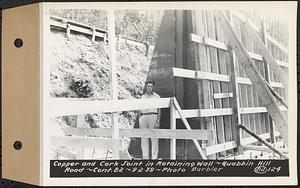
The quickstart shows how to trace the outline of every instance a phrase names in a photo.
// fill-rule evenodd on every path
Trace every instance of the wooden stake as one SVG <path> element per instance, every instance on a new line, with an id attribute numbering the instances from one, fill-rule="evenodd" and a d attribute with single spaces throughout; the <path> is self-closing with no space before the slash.
<path id="1" fill-rule="evenodd" d="M 174 99 L 171 99 L 170 105 L 171 103 L 170 110 L 170 129 L 172 130 L 176 130 L 176 115 L 175 117 L 176 110 L 174 104 Z M 176 139 L 174 138 L 170 140 L 170 159 L 175 160 L 176 160 Z"/>

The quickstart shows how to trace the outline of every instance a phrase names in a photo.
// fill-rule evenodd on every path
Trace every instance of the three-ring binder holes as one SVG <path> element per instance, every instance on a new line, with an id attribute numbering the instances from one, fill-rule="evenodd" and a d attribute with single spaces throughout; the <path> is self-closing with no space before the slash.
<path id="1" fill-rule="evenodd" d="M 15 141 L 13 146 L 15 150 L 20 150 L 22 147 L 22 142 L 20 141 Z"/>
<path id="2" fill-rule="evenodd" d="M 23 40 L 19 38 L 17 38 L 16 40 L 15 38 L 14 44 L 16 48 L 19 48 L 23 46 Z"/>

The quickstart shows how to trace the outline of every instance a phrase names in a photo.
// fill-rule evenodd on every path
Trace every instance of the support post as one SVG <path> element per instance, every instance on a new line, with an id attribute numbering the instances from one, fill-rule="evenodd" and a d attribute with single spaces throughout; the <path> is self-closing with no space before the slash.
<path id="1" fill-rule="evenodd" d="M 170 129 L 172 130 L 176 130 L 176 118 L 175 113 L 176 115 L 176 110 L 174 104 L 174 99 L 171 99 L 170 104 L 171 105 L 170 108 Z M 176 160 L 176 139 L 174 138 L 173 137 L 170 141 L 170 159 L 175 160 Z"/>
<path id="2" fill-rule="evenodd" d="M 268 112 L 268 114 L 266 118 L 267 119 L 266 123 L 269 123 L 270 139 L 271 143 L 275 143 L 276 141 L 275 133 L 274 124 Z M 261 22 L 262 34 L 262 40 L 266 47 L 267 47 L 266 30 L 266 24 L 264 20 Z M 267 83 L 270 83 L 271 79 L 270 81 L 270 68 L 267 62 L 264 62 L 265 68 L 265 79 Z"/>
<path id="3" fill-rule="evenodd" d="M 113 100 L 117 100 L 118 98 L 117 85 L 117 76 L 116 59 L 115 32 L 115 22 L 114 9 L 112 9 L 108 11 L 108 31 L 109 39 L 110 69 L 110 99 Z M 118 139 L 119 137 L 119 130 L 118 117 L 118 113 L 112 113 L 112 121 L 113 133 L 112 138 L 114 139 Z M 118 159 L 119 157 L 119 148 L 113 148 L 113 158 Z"/>
<path id="4" fill-rule="evenodd" d="M 229 48 L 229 55 L 231 64 L 230 67 L 231 77 L 231 81 L 233 96 L 230 101 L 231 101 L 230 104 L 233 109 L 232 121 L 233 139 L 236 140 L 237 145 L 236 152 L 239 154 L 241 154 L 243 150 L 242 146 L 241 148 L 241 143 L 242 133 L 239 128 L 238 125 L 241 124 L 240 102 L 239 90 L 237 78 L 238 78 L 238 68 L 237 63 L 236 56 L 234 53 L 234 52 L 230 46 Z M 232 13 L 230 11 L 229 15 L 231 24 L 232 26 L 234 22 L 233 21 Z"/>

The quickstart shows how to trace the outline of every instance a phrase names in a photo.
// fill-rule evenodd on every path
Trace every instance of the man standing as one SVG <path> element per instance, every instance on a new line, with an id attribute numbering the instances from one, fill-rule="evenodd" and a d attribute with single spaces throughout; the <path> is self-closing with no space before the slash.
<path id="1" fill-rule="evenodd" d="M 147 109 L 145 110 L 141 110 L 140 113 L 139 123 L 139 127 L 143 129 L 154 129 L 159 128 L 160 124 L 161 110 L 159 109 Z M 146 93 L 140 98 L 145 99 L 150 99 L 161 98 L 158 94 L 153 91 L 155 85 L 154 81 L 146 81 Z M 147 138 L 141 138 L 141 143 L 142 153 L 143 159 L 150 159 L 149 148 L 149 139 Z M 153 159 L 157 159 L 158 157 L 158 138 L 151 138 L 151 158 Z"/>

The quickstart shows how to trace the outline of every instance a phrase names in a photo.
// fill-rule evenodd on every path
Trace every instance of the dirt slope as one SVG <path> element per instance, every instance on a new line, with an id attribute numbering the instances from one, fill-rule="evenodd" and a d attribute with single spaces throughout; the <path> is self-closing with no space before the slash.
<path id="1" fill-rule="evenodd" d="M 108 44 L 101 42 L 92 43 L 89 37 L 78 34 L 72 34 L 68 40 L 65 33 L 52 31 L 51 36 L 50 62 L 51 76 L 50 93 L 53 98 L 83 98 L 93 100 L 109 100 L 110 96 L 109 63 Z M 117 64 L 118 88 L 118 99 L 131 99 L 138 98 L 142 93 L 148 70 L 151 59 L 152 51 L 148 57 L 145 57 L 145 49 L 142 47 L 138 47 L 123 43 L 117 51 Z M 109 114 L 90 114 L 85 116 L 86 121 L 84 126 L 93 128 L 98 127 L 107 128 L 111 127 Z M 72 126 L 72 122 L 70 121 L 70 117 L 58 117 L 51 120 L 51 135 L 64 135 L 62 129 L 66 126 Z M 136 112 L 121 112 L 119 118 L 120 128 L 133 128 L 136 117 Z M 128 141 L 130 140 L 125 138 L 123 143 L 125 148 L 128 147 Z M 56 153 L 53 153 L 53 157 L 55 158 Z"/>

